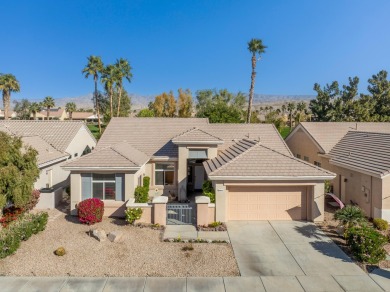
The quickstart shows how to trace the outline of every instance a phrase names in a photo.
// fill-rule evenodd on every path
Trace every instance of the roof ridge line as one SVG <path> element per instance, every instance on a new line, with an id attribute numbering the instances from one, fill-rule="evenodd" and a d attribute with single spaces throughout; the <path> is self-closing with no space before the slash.
<path id="1" fill-rule="evenodd" d="M 117 153 L 123 157 L 127 160 L 138 166 L 139 166 L 139 163 L 136 163 L 136 162 L 132 160 L 127 157 L 117 149 L 113 148 L 115 147 L 115 145 L 121 144 L 119 143 L 116 144 L 112 146 L 109 146 L 113 151 Z M 144 154 L 148 157 L 150 156 L 147 155 L 143 152 L 139 150 L 133 146 L 131 145 L 127 142 L 122 141 L 121 143 L 125 143 L 126 144 L 140 152 Z"/>

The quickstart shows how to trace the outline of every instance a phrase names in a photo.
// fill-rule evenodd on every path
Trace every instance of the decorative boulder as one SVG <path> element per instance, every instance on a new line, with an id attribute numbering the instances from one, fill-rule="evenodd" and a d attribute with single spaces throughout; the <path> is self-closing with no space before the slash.
<path id="1" fill-rule="evenodd" d="M 64 248 L 62 247 L 57 248 L 54 252 L 56 254 L 54 255 L 61 256 L 65 255 L 66 252 Z"/>
<path id="2" fill-rule="evenodd" d="M 107 237 L 107 236 L 106 232 L 102 229 L 93 229 L 92 232 L 92 237 L 93 237 L 101 242 L 101 241 L 105 241 Z"/>
<path id="3" fill-rule="evenodd" d="M 123 232 L 121 231 L 113 231 L 108 234 L 108 239 L 112 242 L 118 242 L 122 240 L 123 236 Z"/>

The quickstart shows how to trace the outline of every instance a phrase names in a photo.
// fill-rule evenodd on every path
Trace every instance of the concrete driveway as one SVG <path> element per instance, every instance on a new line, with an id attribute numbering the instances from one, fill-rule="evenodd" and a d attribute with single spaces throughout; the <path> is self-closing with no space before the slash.
<path id="1" fill-rule="evenodd" d="M 347 255 L 312 223 L 296 221 L 233 221 L 227 223 L 228 231 L 240 272 L 242 276 L 342 276 L 367 276 Z"/>

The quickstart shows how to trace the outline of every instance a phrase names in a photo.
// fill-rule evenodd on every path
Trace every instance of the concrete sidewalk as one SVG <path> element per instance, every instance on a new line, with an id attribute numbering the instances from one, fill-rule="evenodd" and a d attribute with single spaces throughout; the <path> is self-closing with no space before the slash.
<path id="1" fill-rule="evenodd" d="M 175 278 L 171 277 L 161 278 L 150 277 L 146 278 L 142 277 L 116 278 L 80 278 L 58 277 L 0 277 L 0 289 L 2 292 L 27 291 L 91 291 L 95 292 L 104 291 L 157 291 L 161 292 L 182 291 L 225 291 L 229 292 L 242 291 L 286 291 L 290 292 L 301 291 L 363 291 L 361 292 L 390 291 L 389 280 L 390 279 L 377 275 L 378 279 L 374 281 L 367 275 L 357 277 L 353 276 L 273 276 L 251 277 L 213 277 Z"/>

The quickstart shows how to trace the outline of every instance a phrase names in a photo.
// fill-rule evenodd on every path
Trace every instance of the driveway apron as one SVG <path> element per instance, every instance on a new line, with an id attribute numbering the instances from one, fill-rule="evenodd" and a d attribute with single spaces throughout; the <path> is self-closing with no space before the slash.
<path id="1" fill-rule="evenodd" d="M 232 221 L 227 223 L 228 231 L 240 272 L 242 276 L 332 276 L 336 275 L 343 276 L 364 276 L 365 274 L 348 256 L 321 231 L 312 223 L 297 221 Z"/>

